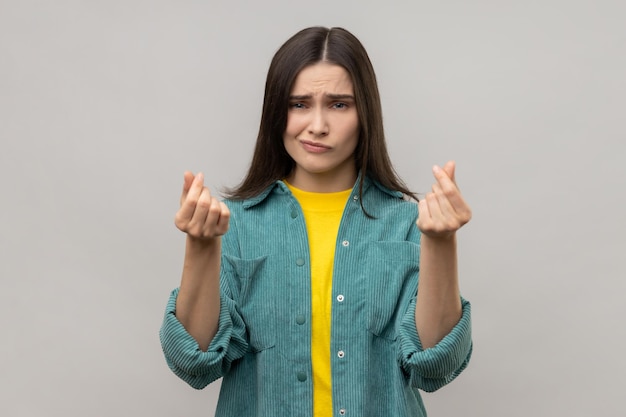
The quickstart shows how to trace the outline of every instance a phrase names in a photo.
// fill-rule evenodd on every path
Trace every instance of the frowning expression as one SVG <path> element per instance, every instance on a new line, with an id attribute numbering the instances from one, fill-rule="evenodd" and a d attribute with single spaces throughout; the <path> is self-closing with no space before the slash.
<path id="1" fill-rule="evenodd" d="M 303 68 L 295 79 L 290 96 L 287 125 L 283 138 L 285 149 L 295 162 L 295 167 L 288 179 L 295 187 L 309 191 L 326 192 L 344 190 L 352 187 L 357 176 L 354 154 L 359 138 L 359 122 L 355 101 L 353 85 L 350 76 L 343 67 L 325 62 L 320 62 Z"/>

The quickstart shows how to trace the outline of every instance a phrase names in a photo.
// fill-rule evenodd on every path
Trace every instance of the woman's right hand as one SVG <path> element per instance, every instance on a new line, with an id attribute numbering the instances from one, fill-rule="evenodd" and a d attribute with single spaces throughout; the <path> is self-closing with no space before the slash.
<path id="1" fill-rule="evenodd" d="M 206 351 L 217 331 L 220 313 L 220 278 L 221 236 L 227 232 L 230 218 L 230 212 L 226 205 L 216 197 L 211 196 L 208 188 L 204 186 L 204 177 L 202 173 L 195 174 L 185 171 L 183 190 L 180 201 L 180 207 L 175 217 L 175 226 L 187 234 L 186 249 L 180 288 L 176 302 L 176 317 L 198 344 L 202 351 Z"/>
<path id="2" fill-rule="evenodd" d="M 210 241 L 225 234 L 228 229 L 230 216 L 230 212 L 227 206 L 216 197 L 211 196 L 209 189 L 203 185 L 204 177 L 202 173 L 195 175 L 187 170 L 184 174 L 184 181 L 183 190 L 180 201 L 180 207 L 175 217 L 175 224 L 177 228 L 186 233 L 190 237 L 202 241 Z"/>

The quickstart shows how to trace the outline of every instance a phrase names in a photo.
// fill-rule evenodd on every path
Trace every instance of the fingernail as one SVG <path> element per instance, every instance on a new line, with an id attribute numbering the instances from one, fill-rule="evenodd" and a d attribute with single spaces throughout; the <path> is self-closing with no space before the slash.
<path id="1" fill-rule="evenodd" d="M 441 169 L 438 165 L 434 165 L 433 168 L 433 172 L 436 174 L 440 172 L 441 170 Z"/>

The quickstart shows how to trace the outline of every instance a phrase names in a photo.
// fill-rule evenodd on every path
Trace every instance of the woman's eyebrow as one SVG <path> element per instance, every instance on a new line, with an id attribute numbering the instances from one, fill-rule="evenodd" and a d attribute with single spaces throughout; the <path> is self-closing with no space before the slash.
<path id="1" fill-rule="evenodd" d="M 289 98 L 291 100 L 308 100 L 312 98 L 312 96 L 311 94 L 308 94 L 304 95 L 290 95 Z"/>
<path id="2" fill-rule="evenodd" d="M 326 94 L 325 96 L 328 98 L 335 100 L 354 100 L 354 96 L 350 94 Z"/>
<path id="3" fill-rule="evenodd" d="M 354 100 L 354 96 L 350 94 L 329 94 L 331 93 L 323 95 L 327 98 L 335 100 Z M 306 94 L 302 95 L 290 95 L 289 98 L 291 100 L 309 100 L 313 98 L 314 97 L 310 94 Z"/>

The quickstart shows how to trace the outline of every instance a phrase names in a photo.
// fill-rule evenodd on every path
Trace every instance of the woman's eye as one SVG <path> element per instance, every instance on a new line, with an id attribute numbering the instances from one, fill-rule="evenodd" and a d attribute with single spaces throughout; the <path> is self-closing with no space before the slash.
<path id="1" fill-rule="evenodd" d="M 345 103 L 341 103 L 341 102 L 339 103 L 334 103 L 333 107 L 337 109 L 343 109 L 347 107 L 347 104 Z"/>
<path id="2" fill-rule="evenodd" d="M 296 109 L 301 109 L 305 108 L 305 105 L 302 103 L 291 103 L 290 106 L 291 108 Z"/>

